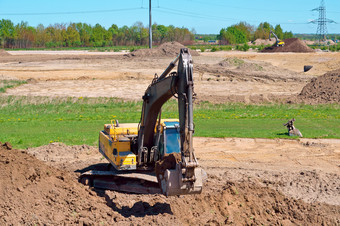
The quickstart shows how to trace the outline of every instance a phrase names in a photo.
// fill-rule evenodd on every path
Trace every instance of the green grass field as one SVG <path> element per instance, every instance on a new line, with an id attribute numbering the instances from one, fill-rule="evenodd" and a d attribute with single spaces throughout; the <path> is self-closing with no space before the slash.
<path id="1" fill-rule="evenodd" d="M 26 81 L 18 80 L 0 80 L 0 93 L 4 93 L 8 88 L 13 88 L 27 83 Z"/>
<path id="2" fill-rule="evenodd" d="M 111 98 L 64 98 L 0 96 L 0 142 L 8 141 L 16 148 L 22 148 L 39 146 L 53 142 L 62 142 L 68 144 L 81 144 L 96 145 L 99 131 L 103 129 L 103 125 L 114 119 L 118 119 L 120 123 L 131 122 L 139 122 L 142 102 L 126 102 Z M 218 105 L 204 102 L 194 105 L 195 136 L 216 137 L 238 137 L 261 138 L 289 138 L 286 128 L 282 124 L 295 116 L 296 120 L 295 126 L 308 138 L 340 138 L 340 105 L 285 105 L 276 104 L 256 105 L 234 104 L 224 104 Z M 169 101 L 163 108 L 163 118 L 177 118 L 177 101 Z"/>

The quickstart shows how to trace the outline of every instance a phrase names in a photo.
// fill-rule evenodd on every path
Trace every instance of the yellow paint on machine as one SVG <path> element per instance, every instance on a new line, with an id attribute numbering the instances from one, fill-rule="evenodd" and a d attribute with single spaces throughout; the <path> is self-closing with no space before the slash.
<path id="1" fill-rule="evenodd" d="M 135 154 L 131 152 L 130 147 L 130 140 L 125 136 L 134 135 L 138 134 L 138 123 L 127 123 L 125 124 L 119 124 L 119 127 L 117 127 L 112 124 L 105 124 L 104 130 L 100 132 L 99 139 L 99 150 L 117 170 L 132 170 L 136 169 L 137 162 Z"/>

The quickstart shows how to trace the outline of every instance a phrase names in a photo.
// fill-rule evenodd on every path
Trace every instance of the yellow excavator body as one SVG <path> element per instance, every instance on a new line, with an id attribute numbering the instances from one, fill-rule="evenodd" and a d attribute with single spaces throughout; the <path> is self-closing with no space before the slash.
<path id="1" fill-rule="evenodd" d="M 129 136 L 138 134 L 138 123 L 132 123 L 120 124 L 117 126 L 112 123 L 104 125 L 104 130 L 99 132 L 99 151 L 111 164 L 115 169 L 120 170 L 132 170 L 136 169 L 136 155 L 131 152 L 131 148 Z"/>
<path id="2" fill-rule="evenodd" d="M 119 123 L 119 125 L 116 121 L 109 124 L 104 124 L 104 130 L 99 132 L 99 151 L 111 164 L 116 170 L 136 170 L 138 165 L 137 158 L 136 154 L 132 153 L 131 146 L 132 138 L 138 135 L 138 123 Z M 167 123 L 176 122 L 180 121 L 177 119 L 161 119 L 161 121 L 156 123 L 155 132 L 157 132 L 158 125 L 160 124 L 160 133 L 163 134 L 163 131 L 167 128 Z"/>

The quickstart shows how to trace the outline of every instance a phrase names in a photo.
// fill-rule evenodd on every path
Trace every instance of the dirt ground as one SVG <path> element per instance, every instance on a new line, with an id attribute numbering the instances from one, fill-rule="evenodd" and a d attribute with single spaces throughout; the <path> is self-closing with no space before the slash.
<path id="1" fill-rule="evenodd" d="M 332 139 L 321 140 L 317 139 L 282 140 L 227 138 L 223 139 L 211 138 L 195 138 L 194 142 L 196 154 L 202 167 L 208 175 L 202 195 L 173 197 L 167 198 L 160 195 L 142 195 L 128 194 L 111 191 L 94 191 L 77 182 L 80 173 L 92 167 L 105 167 L 106 162 L 98 152 L 96 147 L 86 146 L 67 146 L 63 144 L 55 143 L 40 147 L 17 151 L 0 147 L 0 170 L 3 175 L 0 182 L 0 224 L 44 224 L 48 225 L 65 224 L 79 224 L 83 225 L 100 224 L 111 224 L 128 225 L 132 224 L 187 225 L 219 225 L 223 224 L 240 225 L 250 224 L 277 225 L 340 225 L 340 140 Z M 61 52 L 54 54 L 50 52 L 14 52 L 0 56 L 0 79 L 17 79 L 28 80 L 28 83 L 6 91 L 3 95 L 101 97 L 116 97 L 128 100 L 140 100 L 155 73 L 161 74 L 171 61 L 173 57 L 125 57 L 125 53 Z M 319 52 L 311 53 L 271 53 L 233 52 L 205 52 L 193 57 L 194 63 L 195 91 L 200 101 L 208 101 L 216 103 L 235 102 L 256 103 L 284 101 L 299 94 L 304 86 L 316 77 L 338 68 L 340 64 L 340 53 Z M 310 71 L 303 73 L 303 65 L 314 65 Z"/>
<path id="2" fill-rule="evenodd" d="M 162 195 L 140 195 L 90 189 L 76 181 L 79 174 L 90 169 L 100 169 L 106 167 L 107 163 L 98 152 L 97 148 L 85 145 L 69 146 L 59 143 L 19 151 L 0 148 L 0 169 L 3 174 L 0 186 L 0 224 L 69 224 L 92 225 L 100 224 L 139 225 L 224 225 L 228 224 L 235 225 L 336 225 L 340 224 L 340 198 L 339 194 L 340 184 L 340 142 L 336 140 L 278 140 L 229 138 L 225 139 L 211 138 L 194 138 L 194 147 L 201 167 L 207 172 L 208 177 L 201 195 L 171 197 L 167 198 Z"/>
<path id="3" fill-rule="evenodd" d="M 78 54 L 74 51 L 67 54 L 58 54 L 52 55 L 51 50 L 42 55 L 42 51 L 32 52 L 24 54 L 13 51 L 11 56 L 0 56 L 0 79 L 7 79 L 12 78 L 25 80 L 30 79 L 29 83 L 13 89 L 9 89 L 4 95 L 60 96 L 93 97 L 105 96 L 110 97 L 115 97 L 132 100 L 139 100 L 155 73 L 161 74 L 173 59 L 173 57 L 125 57 L 123 53 L 105 53 L 82 52 Z M 193 56 L 194 67 L 195 90 L 199 100 L 217 103 L 230 102 L 237 102 L 254 103 L 282 101 L 298 94 L 307 83 L 314 77 L 335 69 L 340 65 L 340 53 L 317 52 L 313 53 L 265 53 L 228 51 L 230 52 L 209 52 L 203 53 L 199 56 Z M 305 73 L 303 71 L 303 65 L 314 65 L 311 70 Z M 224 60 L 241 59 L 233 64 L 225 65 Z"/>

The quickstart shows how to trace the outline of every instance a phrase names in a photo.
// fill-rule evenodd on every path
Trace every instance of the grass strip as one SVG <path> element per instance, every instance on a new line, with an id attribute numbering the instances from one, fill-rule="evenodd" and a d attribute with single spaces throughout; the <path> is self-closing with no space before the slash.
<path id="1" fill-rule="evenodd" d="M 9 88 L 14 88 L 23 84 L 24 84 L 28 83 L 26 81 L 18 80 L 0 80 L 0 93 L 4 93 Z"/>
<path id="2" fill-rule="evenodd" d="M 103 129 L 103 125 L 114 119 L 118 119 L 120 123 L 139 122 L 142 102 L 123 101 L 112 98 L 65 98 L 31 97 L 0 96 L 0 142 L 10 141 L 16 148 L 23 148 L 39 146 L 53 142 L 62 142 L 70 145 L 77 144 L 97 145 L 98 132 Z M 257 105 L 235 104 L 214 104 L 203 102 L 194 105 L 195 136 L 214 137 L 237 137 L 260 138 L 289 138 L 286 128 L 282 124 L 295 117 L 297 126 L 306 138 L 340 138 L 340 104 L 317 105 L 273 104 Z M 178 118 L 177 101 L 168 101 L 163 108 L 162 118 Z"/>

